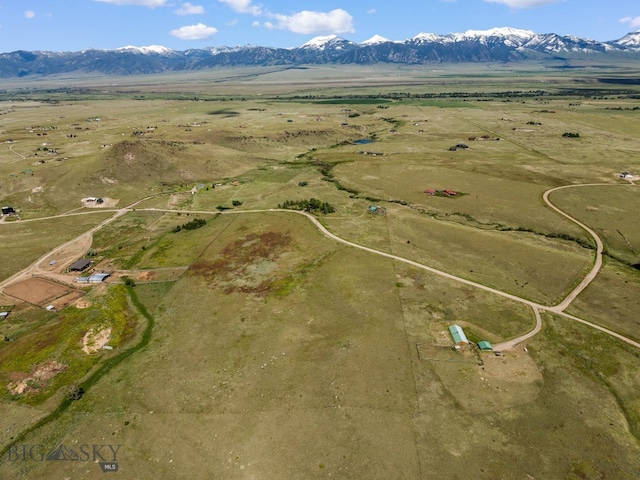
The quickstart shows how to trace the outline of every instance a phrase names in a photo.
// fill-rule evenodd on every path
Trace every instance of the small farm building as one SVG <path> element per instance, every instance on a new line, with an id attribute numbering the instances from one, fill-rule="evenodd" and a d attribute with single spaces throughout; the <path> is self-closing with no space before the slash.
<path id="1" fill-rule="evenodd" d="M 87 269 L 92 263 L 92 261 L 88 259 L 82 258 L 84 259 L 80 259 L 75 262 L 69 267 L 69 271 L 83 271 Z"/>
<path id="2" fill-rule="evenodd" d="M 477 345 L 481 351 L 492 351 L 493 349 L 492 345 L 487 341 L 479 341 Z"/>
<path id="3" fill-rule="evenodd" d="M 378 206 L 370 205 L 368 211 L 373 214 L 383 215 L 386 213 L 386 209 L 384 207 Z"/>
<path id="4" fill-rule="evenodd" d="M 452 325 L 448 327 L 453 340 L 455 345 L 458 345 L 464 343 L 468 344 L 469 342 L 463 330 L 460 326 L 456 325 Z"/>
<path id="5" fill-rule="evenodd" d="M 111 275 L 108 273 L 97 273 L 90 276 L 88 282 L 91 283 L 102 283 L 105 279 L 109 277 Z"/>
<path id="6" fill-rule="evenodd" d="M 2 213 L 3 215 L 7 215 L 15 213 L 15 209 L 13 207 L 9 206 L 5 206 L 3 207 L 2 208 Z"/>

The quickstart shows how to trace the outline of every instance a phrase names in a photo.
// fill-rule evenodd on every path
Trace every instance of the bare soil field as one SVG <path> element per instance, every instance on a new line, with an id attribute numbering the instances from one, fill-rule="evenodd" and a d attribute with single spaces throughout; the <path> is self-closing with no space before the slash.
<path id="1" fill-rule="evenodd" d="M 12 284 L 4 289 L 5 293 L 18 299 L 36 305 L 45 306 L 55 301 L 58 303 L 72 303 L 73 297 L 77 298 L 83 294 L 67 286 L 41 278 L 31 278 L 20 282 Z"/>

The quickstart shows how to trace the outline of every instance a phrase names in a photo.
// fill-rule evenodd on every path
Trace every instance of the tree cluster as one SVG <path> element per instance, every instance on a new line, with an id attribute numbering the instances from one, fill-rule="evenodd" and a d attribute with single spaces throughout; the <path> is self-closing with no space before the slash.
<path id="1" fill-rule="evenodd" d="M 182 230 L 194 230 L 202 227 L 206 224 L 206 220 L 197 218 L 193 220 L 188 222 L 181 225 L 176 226 L 173 230 L 174 233 L 180 232 Z"/>
<path id="2" fill-rule="evenodd" d="M 319 200 L 314 198 L 307 200 L 300 200 L 296 201 L 288 200 L 282 204 L 278 204 L 278 208 L 296 210 L 302 210 L 314 213 L 319 212 L 325 214 L 331 213 L 335 212 L 335 208 L 331 204 Z"/>

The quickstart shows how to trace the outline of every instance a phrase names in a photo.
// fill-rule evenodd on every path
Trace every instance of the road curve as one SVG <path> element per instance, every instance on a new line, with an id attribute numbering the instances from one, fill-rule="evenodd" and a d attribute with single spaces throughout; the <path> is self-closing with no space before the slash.
<path id="1" fill-rule="evenodd" d="M 566 296 L 562 302 L 549 309 L 555 312 L 563 312 L 572 302 L 595 278 L 599 272 L 602 266 L 603 242 L 595 231 L 554 205 L 549 199 L 549 195 L 555 191 L 563 189 L 587 186 L 617 186 L 610 184 L 582 184 L 578 185 L 570 185 L 562 186 L 550 189 L 544 192 L 543 199 L 546 205 L 557 213 L 579 226 L 584 230 L 592 237 L 596 244 L 596 250 L 594 264 L 590 272 L 584 278 L 577 287 Z"/>
<path id="2" fill-rule="evenodd" d="M 17 155 L 22 159 L 26 159 L 27 157 L 19 153 L 14 151 L 13 148 L 13 144 L 12 144 L 9 146 L 9 150 L 13 153 Z"/>
<path id="3" fill-rule="evenodd" d="M 533 330 L 521 336 L 508 341 L 502 342 L 498 344 L 493 345 L 494 351 L 498 351 L 509 350 L 528 339 L 536 335 L 541 331 L 542 327 L 542 321 L 540 313 L 540 308 L 533 306 L 532 307 L 536 320 L 536 324 Z"/>

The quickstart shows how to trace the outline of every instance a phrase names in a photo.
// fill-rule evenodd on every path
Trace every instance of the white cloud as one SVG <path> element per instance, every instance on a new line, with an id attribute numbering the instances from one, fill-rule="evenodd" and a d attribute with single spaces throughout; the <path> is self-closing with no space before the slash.
<path id="1" fill-rule="evenodd" d="M 239 13 L 248 13 L 257 16 L 263 13 L 262 9 L 258 6 L 252 5 L 252 0 L 219 0 L 219 2 L 225 4 L 231 8 L 235 11 Z"/>
<path id="2" fill-rule="evenodd" d="M 562 0 L 484 0 L 485 2 L 490 3 L 495 3 L 502 4 L 514 9 L 520 9 L 536 7 L 557 3 Z"/>
<path id="3" fill-rule="evenodd" d="M 366 13 L 369 14 L 374 14 L 378 11 L 374 8 L 369 9 Z"/>
<path id="4" fill-rule="evenodd" d="M 630 27 L 635 28 L 640 27 L 640 16 L 636 17 L 625 17 L 619 20 L 620 23 L 628 24 Z"/>
<path id="5" fill-rule="evenodd" d="M 145 6 L 151 8 L 161 7 L 167 5 L 167 0 L 93 0 L 96 1 L 117 5 L 126 5 Z"/>
<path id="6" fill-rule="evenodd" d="M 219 31 L 214 27 L 210 27 L 202 23 L 197 23 L 199 24 L 184 26 L 170 31 L 170 34 L 173 36 L 183 40 L 204 40 L 209 38 Z"/>
<path id="7" fill-rule="evenodd" d="M 183 4 L 174 12 L 178 15 L 185 16 L 183 15 L 202 14 L 206 13 L 203 6 L 198 5 L 194 5 L 188 2 Z"/>
<path id="8" fill-rule="evenodd" d="M 36 14 L 35 12 L 31 10 L 28 10 L 24 12 L 24 14 L 25 18 L 30 19 L 31 19 L 35 18 Z"/>
<path id="9" fill-rule="evenodd" d="M 278 21 L 277 29 L 285 29 L 295 33 L 306 34 L 329 33 L 333 34 L 352 33 L 355 31 L 353 25 L 353 18 L 349 13 L 342 9 L 336 9 L 329 12 L 324 12 L 302 11 L 292 15 L 272 14 L 271 16 Z"/>
<path id="10" fill-rule="evenodd" d="M 253 23 L 252 21 L 252 26 L 254 27 L 258 27 L 260 26 L 260 22 L 258 21 L 254 21 Z"/>

